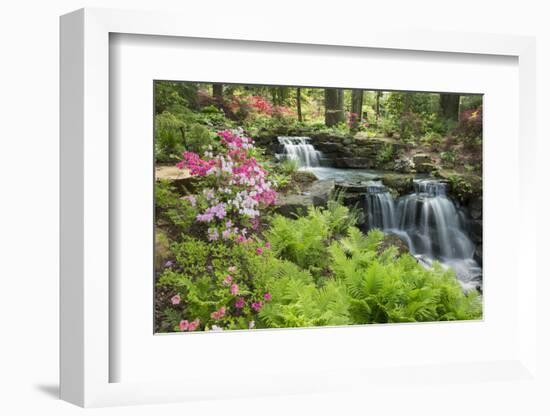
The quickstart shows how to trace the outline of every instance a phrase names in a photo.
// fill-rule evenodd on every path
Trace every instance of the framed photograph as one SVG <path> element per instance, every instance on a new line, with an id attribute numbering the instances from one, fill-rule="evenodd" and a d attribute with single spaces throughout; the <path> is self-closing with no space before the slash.
<path id="1" fill-rule="evenodd" d="M 535 164 L 535 51 L 533 38 L 493 35 L 383 31 L 368 29 L 357 36 L 353 28 L 329 35 L 290 28 L 283 33 L 268 25 L 242 36 L 220 27 L 210 29 L 172 14 L 86 9 L 61 17 L 61 398 L 84 407 L 281 394 L 384 390 L 398 379 L 396 390 L 429 389 L 432 382 L 450 386 L 440 396 L 451 395 L 450 383 L 460 381 L 497 398 L 497 383 L 538 387 L 536 352 L 536 218 L 530 210 Z"/>

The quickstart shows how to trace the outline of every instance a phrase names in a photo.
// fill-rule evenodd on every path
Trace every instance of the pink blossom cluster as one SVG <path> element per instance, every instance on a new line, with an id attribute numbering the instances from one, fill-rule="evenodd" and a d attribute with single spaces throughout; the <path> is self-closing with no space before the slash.
<path id="1" fill-rule="evenodd" d="M 216 311 L 211 314 L 211 318 L 215 320 L 218 320 L 225 316 L 226 311 L 225 307 L 222 306 Z"/>
<path id="2" fill-rule="evenodd" d="M 259 112 L 264 114 L 271 115 L 273 111 L 273 107 L 264 97 L 260 96 L 250 96 L 249 99 L 250 106 L 255 109 Z"/>
<path id="3" fill-rule="evenodd" d="M 179 327 L 180 331 L 195 331 L 198 327 L 200 323 L 200 322 L 199 318 L 197 318 L 191 322 L 187 320 L 181 320 L 179 324 Z"/>
<path id="4" fill-rule="evenodd" d="M 261 301 L 257 301 L 259 302 L 253 302 L 251 305 L 252 309 L 256 311 L 257 313 L 263 306 L 263 302 Z"/>
<path id="5" fill-rule="evenodd" d="M 242 225 L 243 221 L 250 221 L 251 228 L 256 230 L 259 226 L 260 209 L 275 203 L 277 194 L 272 188 L 272 184 L 269 180 L 267 172 L 252 155 L 253 147 L 253 140 L 243 135 L 241 130 L 226 130 L 218 133 L 220 142 L 226 150 L 214 155 L 210 149 L 202 157 L 195 153 L 184 152 L 182 161 L 177 164 L 178 169 L 188 168 L 192 176 L 216 176 L 217 189 L 206 188 L 202 194 L 202 206 L 207 205 L 196 217 L 197 222 L 211 223 L 216 224 L 208 229 L 208 240 L 213 241 L 220 239 L 247 242 L 246 229 L 234 226 L 233 220 Z M 192 206 L 200 206 L 195 196 L 186 198 Z"/>
<path id="6" fill-rule="evenodd" d="M 187 151 L 183 153 L 183 160 L 177 163 L 176 166 L 180 169 L 186 168 L 189 169 L 191 175 L 204 176 L 215 164 L 215 160 L 202 160 L 198 154 L 191 152 Z"/>

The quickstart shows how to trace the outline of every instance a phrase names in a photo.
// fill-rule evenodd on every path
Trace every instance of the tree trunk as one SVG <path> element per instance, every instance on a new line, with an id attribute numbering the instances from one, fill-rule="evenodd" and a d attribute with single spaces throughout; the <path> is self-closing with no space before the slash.
<path id="1" fill-rule="evenodd" d="M 376 110 L 375 108 L 376 114 L 376 124 L 378 125 L 380 114 L 380 103 L 381 91 L 377 91 L 376 94 Z"/>
<path id="2" fill-rule="evenodd" d="M 301 122 L 303 121 L 302 117 L 301 98 L 301 88 L 296 88 L 296 99 L 297 111 L 298 121 Z"/>
<path id="3" fill-rule="evenodd" d="M 353 91 L 352 89 L 352 95 L 351 112 L 357 114 L 358 119 L 361 119 L 362 115 L 363 97 L 363 90 L 354 89 Z"/>
<path id="4" fill-rule="evenodd" d="M 443 117 L 448 120 L 454 121 L 458 121 L 460 96 L 459 94 L 440 94 L 440 112 Z"/>
<path id="5" fill-rule="evenodd" d="M 218 106 L 221 106 L 223 103 L 223 84 L 218 83 L 214 83 L 213 86 L 213 94 L 212 94 Z"/>
<path id="6" fill-rule="evenodd" d="M 362 117 L 363 95 L 363 90 L 355 89 L 352 92 L 351 113 L 352 113 L 351 117 L 350 128 L 352 129 L 356 129 L 361 121 Z"/>
<path id="7" fill-rule="evenodd" d="M 342 122 L 345 122 L 344 103 L 343 89 L 327 88 L 325 90 L 325 126 L 330 127 Z"/>

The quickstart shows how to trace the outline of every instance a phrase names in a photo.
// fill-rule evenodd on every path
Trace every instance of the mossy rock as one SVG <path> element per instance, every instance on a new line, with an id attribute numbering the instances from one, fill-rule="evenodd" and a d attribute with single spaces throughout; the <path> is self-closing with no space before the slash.
<path id="1" fill-rule="evenodd" d="M 323 180 L 314 182 L 298 194 L 278 195 L 274 210 L 281 215 L 293 218 L 293 217 L 307 214 L 308 207 L 313 206 L 326 206 L 329 198 L 335 188 L 335 182 L 332 180 Z"/>
<path id="2" fill-rule="evenodd" d="M 410 193 L 413 189 L 413 181 L 414 175 L 410 174 L 387 174 L 382 177 L 382 183 L 387 187 L 397 192 L 397 194 L 401 196 Z"/>
<path id="3" fill-rule="evenodd" d="M 431 173 L 435 171 L 438 169 L 436 165 L 432 163 L 421 163 L 419 164 L 415 164 L 415 169 L 417 173 Z"/>
<path id="4" fill-rule="evenodd" d="M 482 179 L 480 175 L 469 173 L 461 173 L 451 170 L 440 170 L 435 173 L 435 176 L 442 178 L 448 181 L 450 185 L 450 195 L 461 203 L 463 204 L 467 204 L 477 198 L 482 197 Z"/>
<path id="5" fill-rule="evenodd" d="M 428 164 L 432 163 L 432 161 L 431 157 L 427 154 L 419 153 L 420 154 L 415 154 L 413 157 L 413 162 L 417 168 L 420 165 L 424 164 Z"/>
<path id="6" fill-rule="evenodd" d="M 410 253 L 408 246 L 399 236 L 392 234 L 388 234 L 390 235 L 385 235 L 384 239 L 379 245 L 376 251 L 380 254 L 392 246 L 397 248 L 398 254 L 399 256 Z"/>
<path id="7" fill-rule="evenodd" d="M 301 184 L 309 184 L 314 182 L 318 179 L 317 178 L 312 172 L 306 171 L 297 171 L 292 174 L 292 181 Z"/>

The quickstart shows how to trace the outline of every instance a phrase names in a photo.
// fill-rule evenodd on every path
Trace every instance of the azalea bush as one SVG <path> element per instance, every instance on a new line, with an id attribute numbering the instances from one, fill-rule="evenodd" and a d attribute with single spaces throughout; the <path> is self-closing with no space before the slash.
<path id="1" fill-rule="evenodd" d="M 254 278 L 257 273 L 264 273 L 268 255 L 269 245 L 252 239 L 242 243 L 229 243 L 222 241 L 209 242 L 185 235 L 180 242 L 174 243 L 172 247 L 173 259 L 168 261 L 163 272 L 158 281 L 157 286 L 162 289 L 161 310 L 161 322 L 159 331 L 188 331 L 198 329 L 250 329 L 256 325 L 257 315 L 264 305 L 271 300 L 271 295 L 261 281 Z M 188 326 L 193 322 L 197 322 L 197 327 Z"/>
<path id="2" fill-rule="evenodd" d="M 199 194 L 187 196 L 185 199 L 190 206 L 198 211 L 194 221 L 205 225 L 209 241 L 215 241 L 219 239 L 241 242 L 247 241 L 250 229 L 255 230 L 261 225 L 261 209 L 274 204 L 276 196 L 267 172 L 256 158 L 252 139 L 244 136 L 240 130 L 231 131 L 227 130 L 219 133 L 220 140 L 215 153 L 212 145 L 202 156 L 193 152 L 183 152 L 183 159 L 176 165 L 181 169 L 188 169 L 191 176 L 205 178 L 205 186 Z"/>

